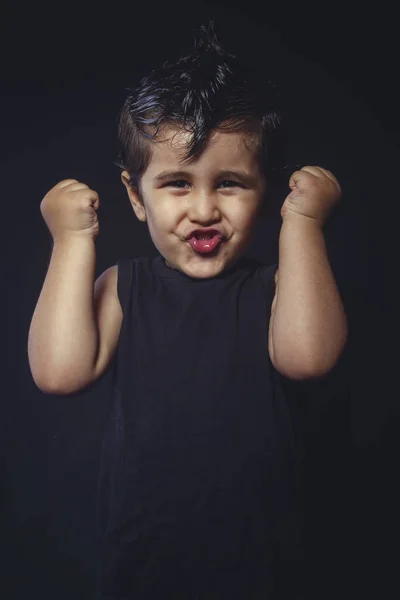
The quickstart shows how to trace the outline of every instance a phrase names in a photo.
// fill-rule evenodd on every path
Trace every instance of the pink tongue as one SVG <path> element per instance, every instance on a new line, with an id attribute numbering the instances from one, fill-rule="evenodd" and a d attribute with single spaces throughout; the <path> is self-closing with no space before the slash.
<path id="1" fill-rule="evenodd" d="M 211 238 L 207 239 L 200 239 L 194 236 L 191 237 L 189 241 L 193 249 L 199 252 L 205 253 L 213 251 L 221 241 L 221 236 L 218 234 L 214 234 Z"/>

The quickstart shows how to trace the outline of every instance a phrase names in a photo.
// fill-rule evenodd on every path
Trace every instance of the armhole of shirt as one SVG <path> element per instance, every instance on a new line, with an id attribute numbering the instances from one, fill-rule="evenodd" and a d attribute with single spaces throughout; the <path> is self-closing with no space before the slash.
<path id="1" fill-rule="evenodd" d="M 261 278 L 263 282 L 266 295 L 266 301 L 267 307 L 271 308 L 275 293 L 275 275 L 278 268 L 278 264 L 272 264 L 272 265 L 265 267 L 260 268 L 260 272 Z"/>
<path id="2" fill-rule="evenodd" d="M 123 259 L 118 261 L 117 262 L 118 271 L 117 282 L 117 290 L 118 296 L 123 312 L 125 312 L 125 308 L 130 292 L 132 279 L 133 261 L 128 259 Z"/>

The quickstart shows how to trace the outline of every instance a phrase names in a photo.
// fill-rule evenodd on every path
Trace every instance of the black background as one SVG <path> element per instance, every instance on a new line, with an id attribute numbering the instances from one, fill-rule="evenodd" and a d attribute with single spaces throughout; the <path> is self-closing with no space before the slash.
<path id="1" fill-rule="evenodd" d="M 96 484 L 101 434 L 106 415 L 110 379 L 108 373 L 94 388 L 71 398 L 43 395 L 33 384 L 27 358 L 27 333 L 50 258 L 51 241 L 38 207 L 43 196 L 59 179 L 78 178 L 98 191 L 101 199 L 96 276 L 121 257 L 154 254 L 155 250 L 145 228 L 134 218 L 114 164 L 117 115 L 127 88 L 151 67 L 192 44 L 191 30 L 213 18 L 226 48 L 253 61 L 261 75 L 273 79 L 281 89 L 290 127 L 288 171 L 297 165 L 318 164 L 334 171 L 343 187 L 343 202 L 326 226 L 327 249 L 350 322 L 350 340 L 343 358 L 327 380 L 294 387 L 303 408 L 307 445 L 308 595 L 310 599 L 371 596 L 385 598 L 399 597 L 394 581 L 397 543 L 398 401 L 395 389 L 388 386 L 390 344 L 373 338 L 383 330 L 395 341 L 384 324 L 390 304 L 382 291 L 396 276 L 383 249 L 388 233 L 379 225 L 383 214 L 393 225 L 397 197 L 398 115 L 396 22 L 387 5 L 316 4 L 197 3 L 141 4 L 94 4 L 15 5 L 2 9 L 1 30 L 0 178 L 2 193 L 3 284 L 4 348 L 0 427 L 3 572 L 0 579 L 3 595 L 11 600 L 29 597 L 91 599 L 96 559 L 95 514 Z M 248 253 L 270 264 L 278 259 L 279 209 L 287 191 L 281 188 Z"/>

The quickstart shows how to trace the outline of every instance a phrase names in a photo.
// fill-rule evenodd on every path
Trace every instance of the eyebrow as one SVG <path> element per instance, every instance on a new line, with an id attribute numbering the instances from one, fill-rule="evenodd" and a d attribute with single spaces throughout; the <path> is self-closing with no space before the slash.
<path id="1" fill-rule="evenodd" d="M 239 170 L 223 170 L 217 173 L 218 179 L 234 178 L 248 185 L 255 185 L 256 177 L 245 171 Z M 164 170 L 158 174 L 154 177 L 153 181 L 157 183 L 161 183 L 170 180 L 176 180 L 180 178 L 190 179 L 193 175 L 186 171 Z"/>

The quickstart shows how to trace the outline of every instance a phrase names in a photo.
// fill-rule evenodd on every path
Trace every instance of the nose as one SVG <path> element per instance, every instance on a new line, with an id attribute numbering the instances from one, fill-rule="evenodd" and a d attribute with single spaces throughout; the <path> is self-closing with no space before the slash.
<path id="1" fill-rule="evenodd" d="M 215 195 L 209 192 L 203 192 L 205 193 L 192 194 L 189 201 L 188 216 L 189 220 L 193 222 L 199 223 L 205 226 L 220 220 L 220 209 L 218 205 L 218 200 Z"/>

